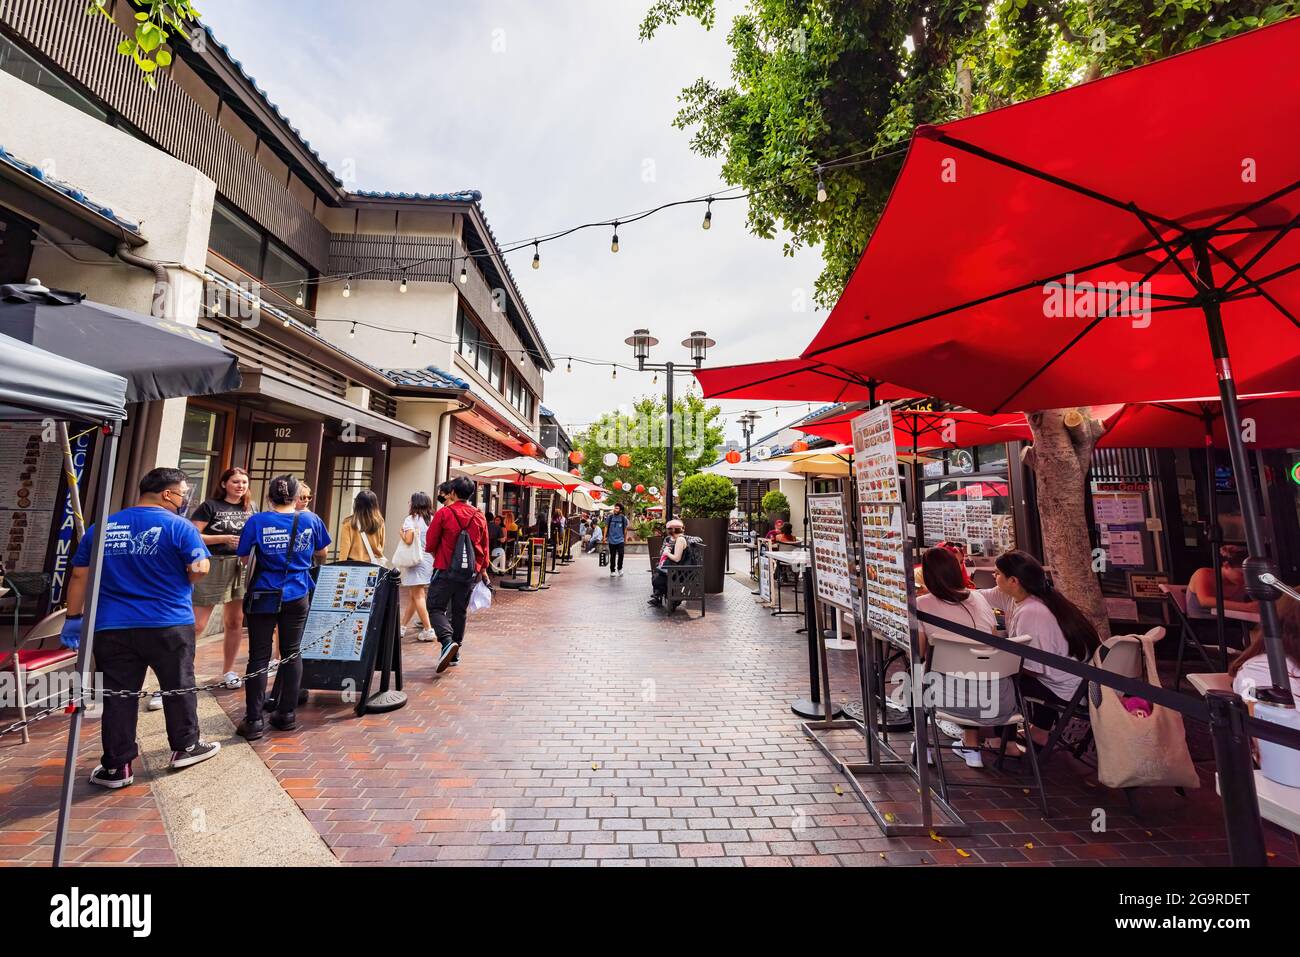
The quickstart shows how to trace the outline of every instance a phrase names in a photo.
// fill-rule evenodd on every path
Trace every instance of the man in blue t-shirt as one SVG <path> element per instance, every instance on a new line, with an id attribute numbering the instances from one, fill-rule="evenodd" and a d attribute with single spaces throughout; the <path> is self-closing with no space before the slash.
<path id="1" fill-rule="evenodd" d="M 191 599 L 193 583 L 209 572 L 209 553 L 194 525 L 182 517 L 189 506 L 190 490 L 185 474 L 177 469 L 157 468 L 142 477 L 137 505 L 109 516 L 104 527 L 103 556 L 94 626 L 94 658 L 105 692 L 124 691 L 138 696 L 149 668 L 157 674 L 162 692 L 194 687 L 195 623 Z M 103 758 L 89 779 L 92 785 L 115 789 L 133 783 L 132 764 L 138 756 L 137 734 L 138 698 L 105 695 L 101 724 Z M 173 769 L 184 768 L 214 756 L 221 745 L 200 741 L 196 694 L 164 695 L 163 706 Z M 67 618 L 63 632 L 64 643 L 74 647 L 80 640 L 94 530 L 92 525 L 79 543 L 67 592 Z"/>
<path id="2" fill-rule="evenodd" d="M 612 512 L 606 522 L 605 538 L 608 545 L 610 575 L 622 577 L 626 536 L 629 524 L 621 503 L 616 503 Z"/>

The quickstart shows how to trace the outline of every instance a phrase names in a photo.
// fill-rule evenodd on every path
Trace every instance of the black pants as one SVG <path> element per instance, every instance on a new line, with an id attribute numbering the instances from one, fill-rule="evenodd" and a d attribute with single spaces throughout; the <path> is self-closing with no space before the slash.
<path id="1" fill-rule="evenodd" d="M 622 569 L 624 560 L 625 543 L 608 543 L 609 566 L 611 574 Z"/>
<path id="2" fill-rule="evenodd" d="M 104 691 L 142 691 L 147 669 L 152 668 L 158 678 L 162 691 L 194 687 L 195 628 L 191 624 L 162 628 L 96 631 L 94 653 L 97 669 L 102 675 Z M 101 723 L 101 734 L 104 752 L 100 763 L 107 769 L 115 769 L 135 760 L 139 753 L 136 741 L 139 699 L 105 695 Z M 199 740 L 196 694 L 163 697 L 164 715 L 170 748 L 174 751 L 185 750 Z"/>
<path id="3" fill-rule="evenodd" d="M 443 571 L 435 570 L 428 589 L 426 605 L 431 622 L 441 644 L 446 645 L 449 641 L 464 645 L 469 598 L 476 582 L 462 582 L 450 580 Z"/>
<path id="4" fill-rule="evenodd" d="M 1051 729 L 1058 718 L 1069 706 L 1070 702 L 1062 699 L 1044 683 L 1038 675 L 1023 670 L 1020 677 L 1020 684 L 1022 695 L 1027 698 L 1031 697 L 1043 701 L 1044 705 L 1026 702 L 1028 712 L 1026 716 L 1033 725 L 1045 730 Z M 1085 706 L 1083 714 L 1088 714 Z M 1055 706 L 1056 710 L 1045 705 Z"/>
<path id="5" fill-rule="evenodd" d="M 285 663 L 284 659 L 298 652 L 311 603 L 310 595 L 282 604 L 279 614 L 254 614 L 246 616 L 249 639 L 248 669 L 250 673 L 260 671 L 268 666 L 272 653 L 273 636 L 278 632 L 278 649 L 281 662 L 277 672 L 277 713 L 283 716 L 293 713 L 296 707 L 302 675 L 302 663 L 299 657 Z M 246 704 L 246 720 L 252 722 L 261 721 L 266 693 L 267 678 L 264 673 L 245 680 Z"/>

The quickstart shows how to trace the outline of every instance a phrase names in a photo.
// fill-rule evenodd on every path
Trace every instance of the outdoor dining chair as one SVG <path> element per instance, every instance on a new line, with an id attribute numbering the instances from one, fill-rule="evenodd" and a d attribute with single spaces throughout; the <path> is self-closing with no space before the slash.
<path id="1" fill-rule="evenodd" d="M 0 657 L 0 667 L 13 669 L 16 695 L 20 722 L 27 721 L 29 707 L 39 709 L 47 706 L 60 696 L 58 692 L 31 700 L 27 699 L 27 684 L 30 679 L 70 668 L 76 664 L 77 650 L 62 647 L 58 640 L 64 624 L 66 610 L 59 610 L 38 621 L 6 657 Z M 30 742 L 29 731 L 24 727 L 22 731 L 23 744 Z M 51 648 L 44 646 L 52 642 Z"/>
<path id="2" fill-rule="evenodd" d="M 1187 595 L 1188 587 L 1184 585 L 1173 585 L 1162 583 L 1158 585 L 1173 610 L 1175 617 L 1179 622 L 1180 638 L 1177 656 L 1173 690 L 1179 691 L 1184 674 L 1185 655 L 1189 642 L 1212 673 L 1220 669 L 1212 662 L 1209 652 L 1197 633 L 1188 611 Z"/>

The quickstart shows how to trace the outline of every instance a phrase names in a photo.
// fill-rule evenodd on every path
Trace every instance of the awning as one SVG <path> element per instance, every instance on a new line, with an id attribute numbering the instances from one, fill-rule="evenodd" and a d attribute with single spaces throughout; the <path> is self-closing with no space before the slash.
<path id="1" fill-rule="evenodd" d="M 386 437 L 398 444 L 427 448 L 430 442 L 429 433 L 351 404 L 342 399 L 311 390 L 297 383 L 279 377 L 263 369 L 247 369 L 237 390 L 238 394 L 264 397 L 274 403 L 282 403 L 290 408 L 283 410 L 291 417 L 307 412 L 340 422 L 350 423 L 361 429 Z"/>
<path id="2" fill-rule="evenodd" d="M 122 377 L 89 367 L 5 336 L 0 336 L 0 419 L 29 421 L 49 418 L 88 422 L 102 422 L 125 419 L 126 382 Z"/>

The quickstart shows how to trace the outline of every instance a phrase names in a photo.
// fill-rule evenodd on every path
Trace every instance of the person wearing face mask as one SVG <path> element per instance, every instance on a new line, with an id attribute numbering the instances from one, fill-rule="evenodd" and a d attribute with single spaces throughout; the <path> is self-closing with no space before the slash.
<path id="1" fill-rule="evenodd" d="M 192 603 L 193 586 L 209 572 L 209 551 L 196 528 L 183 517 L 189 507 L 190 489 L 185 473 L 177 469 L 157 468 L 141 478 L 137 504 L 109 516 L 106 520 L 95 632 L 94 656 L 104 691 L 141 692 L 148 668 L 154 670 L 163 691 L 194 687 L 195 619 Z M 139 753 L 136 737 L 138 700 L 109 694 L 104 697 L 101 725 L 103 756 L 90 778 L 90 784 L 115 790 L 133 784 L 133 765 Z M 192 692 L 162 698 L 172 769 L 184 768 L 213 757 L 221 745 L 200 740 L 196 695 Z M 79 646 L 93 531 L 88 528 L 77 549 L 67 592 L 67 617 L 62 637 L 65 646 Z"/>

